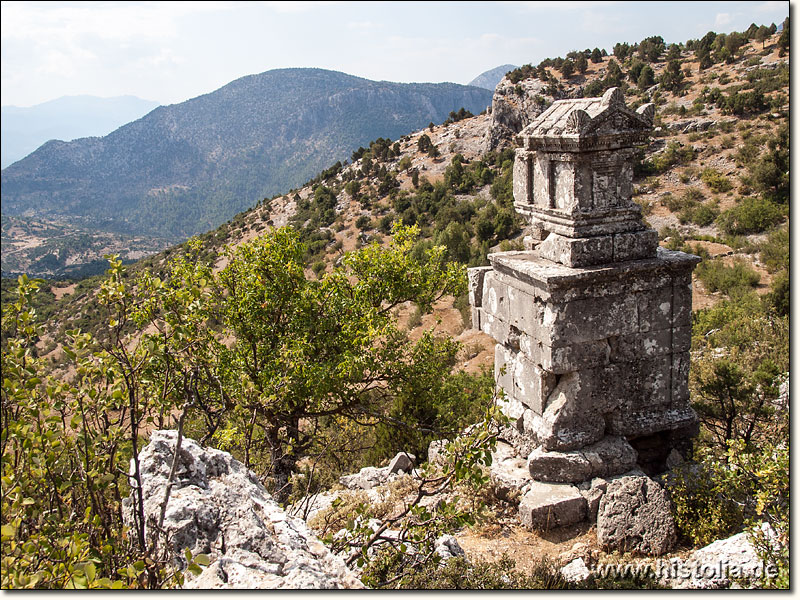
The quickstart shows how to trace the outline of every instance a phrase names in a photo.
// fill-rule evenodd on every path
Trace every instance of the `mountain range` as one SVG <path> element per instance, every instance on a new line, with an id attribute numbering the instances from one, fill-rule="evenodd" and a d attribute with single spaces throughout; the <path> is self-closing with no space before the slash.
<path id="1" fill-rule="evenodd" d="M 161 107 L 103 137 L 84 138 L 69 142 L 51 141 L 2 171 L 2 212 L 9 216 L 66 219 L 81 226 L 121 233 L 184 237 L 211 229 L 262 199 L 300 185 L 337 161 L 347 160 L 356 148 L 382 136 L 394 139 L 432 123 L 440 123 L 461 107 L 477 114 L 491 105 L 492 92 L 482 88 L 452 84 L 378 82 L 323 69 L 278 69 L 237 79 L 216 91 L 177 104 Z"/>
<path id="2" fill-rule="evenodd" d="M 44 143 L 53 139 L 68 141 L 77 138 L 106 135 L 124 124 L 143 116 L 159 105 L 156 101 L 145 100 L 131 95 L 109 98 L 82 95 L 78 96 L 65 96 L 29 107 L 3 106 L 0 110 L 2 125 L 0 132 L 0 164 L 3 169 L 31 153 Z"/>

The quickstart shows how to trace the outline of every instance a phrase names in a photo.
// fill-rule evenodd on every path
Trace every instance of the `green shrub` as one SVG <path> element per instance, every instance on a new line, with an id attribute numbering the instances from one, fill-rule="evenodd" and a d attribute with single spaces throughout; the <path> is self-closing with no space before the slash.
<path id="1" fill-rule="evenodd" d="M 784 215 L 781 208 L 769 200 L 758 197 L 748 197 L 740 200 L 737 205 L 723 212 L 717 219 L 717 226 L 724 232 L 730 235 L 746 235 L 765 231 L 780 221 Z"/>
<path id="2" fill-rule="evenodd" d="M 790 250 L 789 227 L 783 227 L 772 232 L 768 235 L 767 239 L 759 244 L 759 254 L 761 262 L 765 265 L 768 271 L 772 273 L 782 269 L 788 269 L 789 265 Z"/>
<path id="3" fill-rule="evenodd" d="M 727 177 L 716 170 L 711 168 L 706 168 L 701 174 L 701 179 L 710 189 L 716 193 L 723 193 L 731 190 L 733 186 L 729 179 Z"/>
<path id="4" fill-rule="evenodd" d="M 468 561 L 462 557 L 452 558 L 443 564 L 437 560 L 431 560 L 421 569 L 400 579 L 391 586 L 397 589 L 419 590 L 423 589 L 478 590 L 513 589 L 567 589 L 574 586 L 569 585 L 554 566 L 543 560 L 534 567 L 530 573 L 524 573 L 517 570 L 514 560 L 505 555 L 496 561 Z M 402 562 L 402 555 L 386 552 L 371 564 L 369 569 L 362 578 L 368 585 L 374 585 L 391 578 L 390 574 L 397 568 L 396 564 Z"/>
<path id="5" fill-rule="evenodd" d="M 707 289 L 712 292 L 720 291 L 728 295 L 734 294 L 738 291 L 752 287 L 758 284 L 761 276 L 743 259 L 736 259 L 731 266 L 726 265 L 721 259 L 704 260 L 697 268 L 695 274 L 704 284 Z"/>
<path id="6" fill-rule="evenodd" d="M 370 228 L 371 220 L 368 215 L 362 215 L 358 217 L 355 223 L 356 227 L 362 231 Z"/>

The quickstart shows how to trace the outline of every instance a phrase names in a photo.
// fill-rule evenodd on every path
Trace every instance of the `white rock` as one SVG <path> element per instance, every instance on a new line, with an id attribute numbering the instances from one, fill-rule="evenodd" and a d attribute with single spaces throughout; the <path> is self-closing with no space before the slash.
<path id="1" fill-rule="evenodd" d="M 579 583 L 587 580 L 591 577 L 591 573 L 582 558 L 577 558 L 561 568 L 560 571 L 561 575 L 568 581 L 574 583 Z"/>
<path id="2" fill-rule="evenodd" d="M 177 472 L 167 506 L 163 527 L 167 533 L 175 565 L 185 566 L 183 552 L 186 547 L 195 555 L 202 553 L 210 555 L 211 563 L 200 576 L 187 575 L 185 587 L 192 589 L 295 589 L 364 588 L 340 557 L 335 556 L 308 528 L 303 520 L 287 515 L 271 497 L 254 474 L 225 452 L 200 447 L 194 440 L 183 438 Z M 158 520 L 177 440 L 176 431 L 155 431 L 139 456 L 146 519 Z M 132 523 L 131 499 L 126 502 L 127 523 Z M 153 532 L 147 529 L 148 539 Z"/>

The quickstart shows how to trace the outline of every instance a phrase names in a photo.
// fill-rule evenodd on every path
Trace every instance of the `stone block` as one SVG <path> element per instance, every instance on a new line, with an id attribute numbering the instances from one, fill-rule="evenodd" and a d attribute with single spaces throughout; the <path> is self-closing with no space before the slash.
<path id="1" fill-rule="evenodd" d="M 643 359 L 649 359 L 668 354 L 672 352 L 673 335 L 670 329 L 631 334 L 609 338 L 610 352 L 610 362 L 634 362 Z"/>
<path id="2" fill-rule="evenodd" d="M 481 323 L 481 319 L 482 311 L 479 307 L 471 306 L 470 315 L 471 313 L 471 319 L 472 329 L 482 331 Z"/>
<path id="3" fill-rule="evenodd" d="M 675 327 L 683 327 L 691 325 L 692 304 L 692 297 L 691 284 L 676 284 L 673 287 L 673 300 L 672 325 Z"/>
<path id="4" fill-rule="evenodd" d="M 672 351 L 677 353 L 688 352 L 691 348 L 691 342 L 692 330 L 691 326 L 684 326 L 680 327 L 676 327 L 672 329 Z"/>
<path id="5" fill-rule="evenodd" d="M 483 309 L 481 309 L 480 320 L 481 331 L 496 340 L 502 342 L 508 340 L 511 332 L 511 328 L 507 321 L 505 321 L 494 315 L 490 314 Z"/>
<path id="6" fill-rule="evenodd" d="M 672 324 L 672 307 L 673 293 L 672 286 L 666 286 L 655 289 L 641 292 L 637 294 L 639 325 L 639 331 L 644 332 L 648 332 L 654 330 L 663 330 L 671 328 Z"/>
<path id="7" fill-rule="evenodd" d="M 523 353 L 518 353 L 514 360 L 513 377 L 514 395 L 528 408 L 539 414 L 543 413 L 548 397 L 555 387 L 556 377 L 553 373 L 546 371 L 527 358 Z"/>
<path id="8" fill-rule="evenodd" d="M 609 481 L 603 478 L 595 478 L 579 487 L 581 493 L 587 501 L 587 517 L 590 522 L 596 521 L 600 500 L 606 491 Z"/>
<path id="9" fill-rule="evenodd" d="M 629 476 L 616 479 L 609 484 L 599 504 L 597 522 L 597 537 L 599 545 L 606 551 L 630 552 L 641 555 L 660 556 L 672 550 L 677 542 L 677 532 L 668 495 L 656 482 L 646 477 Z"/>
<path id="10" fill-rule="evenodd" d="M 680 405 L 674 405 L 656 410 L 650 408 L 640 409 L 635 411 L 617 410 L 605 416 L 608 434 L 629 437 L 648 435 L 659 432 L 682 429 L 690 430 L 697 425 L 698 420 L 696 415 L 688 404 Z"/>
<path id="11" fill-rule="evenodd" d="M 526 461 L 516 455 L 515 449 L 509 444 L 498 442 L 495 450 L 492 454 L 493 460 L 490 469 L 490 478 L 495 494 L 499 499 L 511 502 L 518 502 L 521 495 L 521 491 L 531 480 Z"/>
<path id="12" fill-rule="evenodd" d="M 690 353 L 687 351 L 672 354 L 672 379 L 671 400 L 673 406 L 688 405 L 690 396 L 688 381 L 689 381 L 690 359 Z"/>
<path id="13" fill-rule="evenodd" d="M 635 467 L 637 460 L 637 453 L 624 437 L 608 436 L 598 442 L 582 449 L 583 454 L 592 467 L 592 477 L 606 477 L 626 472 Z"/>
<path id="14" fill-rule="evenodd" d="M 484 282 L 482 296 L 482 303 L 481 307 L 486 315 L 498 318 L 506 323 L 509 323 L 508 308 L 508 286 L 502 282 L 499 282 L 492 271 L 487 271 L 484 276 Z"/>
<path id="15" fill-rule="evenodd" d="M 614 245 L 613 236 L 605 235 L 582 238 L 570 238 L 552 233 L 539 245 L 539 257 L 571 267 L 585 267 L 610 263 L 613 261 Z"/>
<path id="16" fill-rule="evenodd" d="M 552 452 L 537 448 L 528 456 L 528 468 L 531 477 L 539 481 L 567 483 L 578 483 L 591 477 L 593 469 L 592 465 L 583 453 L 579 451 Z"/>
<path id="17" fill-rule="evenodd" d="M 652 258 L 656 256 L 658 245 L 658 236 L 656 231 L 651 229 L 646 229 L 638 231 L 618 233 L 613 236 L 613 261 L 618 262 L 641 259 Z"/>
<path id="18" fill-rule="evenodd" d="M 596 369 L 584 376 L 593 383 L 592 396 L 592 403 L 596 404 L 601 411 L 606 412 L 618 409 L 624 411 L 652 410 L 670 406 L 671 400 L 672 357 L 668 354 L 650 359 L 642 359 L 638 361 L 613 363 L 601 369 Z"/>
<path id="19" fill-rule="evenodd" d="M 477 308 L 482 306 L 484 279 L 486 274 L 493 269 L 489 266 L 484 266 L 482 267 L 476 267 L 468 269 L 468 279 L 469 301 L 471 306 Z"/>
<path id="20" fill-rule="evenodd" d="M 623 437 L 608 436 L 597 442 L 579 450 L 565 451 L 547 451 L 541 448 L 534 449 L 528 457 L 528 467 L 532 478 L 542 481 L 568 483 L 577 483 L 596 477 L 607 477 L 626 472 L 636 466 L 637 452 Z"/>
<path id="21" fill-rule="evenodd" d="M 610 337 L 639 332 L 638 307 L 636 297 L 628 294 L 598 298 L 589 298 L 578 300 L 561 305 L 550 303 L 546 305 L 543 325 L 549 329 L 549 339 L 545 338 L 544 342 L 552 346 L 558 346 L 604 340 Z"/>
<path id="22" fill-rule="evenodd" d="M 519 517 L 522 524 L 530 529 L 546 531 L 558 527 L 568 526 L 582 521 L 586 518 L 587 510 L 587 502 L 576 487 L 568 484 L 534 482 L 521 501 L 519 507 Z"/>
<path id="23" fill-rule="evenodd" d="M 569 373 L 561 376 L 557 386 L 551 395 L 538 427 L 537 436 L 542 449 L 563 451 L 578 449 L 600 440 L 603 436 L 605 425 L 602 413 L 591 401 L 593 386 L 591 371 Z"/>
<path id="24" fill-rule="evenodd" d="M 610 348 L 607 340 L 580 343 L 554 347 L 546 345 L 529 335 L 524 334 L 520 335 L 520 350 L 534 362 L 540 365 L 544 370 L 557 375 L 600 366 L 608 364 L 610 357 Z"/>
<path id="25" fill-rule="evenodd" d="M 542 326 L 545 305 L 542 300 L 519 288 L 514 286 L 508 286 L 508 322 L 522 332 L 538 338 L 543 334 Z"/>
<path id="26" fill-rule="evenodd" d="M 509 395 L 513 395 L 514 386 L 513 385 L 513 377 L 514 365 L 516 356 L 514 352 L 501 343 L 495 344 L 494 375 L 497 386 L 504 390 Z"/>

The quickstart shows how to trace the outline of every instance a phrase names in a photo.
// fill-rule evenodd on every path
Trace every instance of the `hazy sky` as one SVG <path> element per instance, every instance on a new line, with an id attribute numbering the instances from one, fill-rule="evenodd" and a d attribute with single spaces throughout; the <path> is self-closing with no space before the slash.
<path id="1" fill-rule="evenodd" d="M 617 41 L 637 42 L 650 35 L 661 35 L 669 43 L 700 37 L 710 30 L 720 33 L 746 29 L 753 22 L 760 24 L 780 23 L 789 13 L 789 2 L 352 2 L 34 2 L 2 1 L 2 105 L 28 106 L 66 95 L 86 94 L 107 97 L 129 94 L 164 103 L 174 103 L 212 91 L 241 76 L 284 67 L 322 67 L 376 80 L 467 83 L 484 71 L 503 64 L 535 64 L 547 57 L 562 56 L 571 50 L 598 47 L 610 50 Z"/>

